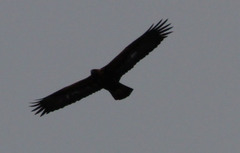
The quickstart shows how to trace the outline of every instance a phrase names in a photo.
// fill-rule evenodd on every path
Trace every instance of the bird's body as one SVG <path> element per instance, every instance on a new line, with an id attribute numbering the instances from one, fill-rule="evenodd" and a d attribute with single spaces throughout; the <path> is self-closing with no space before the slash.
<path id="1" fill-rule="evenodd" d="M 171 29 L 170 24 L 164 25 L 168 20 L 162 21 L 161 19 L 155 26 L 153 25 L 141 36 L 127 47 L 107 65 L 100 69 L 93 69 L 90 76 L 82 80 L 64 88 L 36 102 L 33 102 L 32 107 L 36 107 L 32 110 L 37 112 L 35 114 L 41 113 L 41 116 L 50 112 L 57 110 L 73 103 L 89 95 L 102 89 L 108 90 L 111 94 L 115 100 L 120 100 L 125 98 L 129 96 L 133 90 L 133 89 L 124 85 L 119 82 L 122 76 L 127 72 L 134 67 L 134 65 L 151 52 L 155 48 L 160 44 L 163 39 L 167 37 L 172 31 L 168 31 Z"/>
<path id="2" fill-rule="evenodd" d="M 101 69 L 95 69 L 91 70 L 91 76 L 96 79 L 96 81 L 99 85 L 102 88 L 110 92 L 114 99 L 116 100 L 120 100 L 125 98 L 130 95 L 133 89 L 124 85 L 119 82 L 120 78 L 117 78 L 112 75 L 112 74 L 105 71 Z"/>

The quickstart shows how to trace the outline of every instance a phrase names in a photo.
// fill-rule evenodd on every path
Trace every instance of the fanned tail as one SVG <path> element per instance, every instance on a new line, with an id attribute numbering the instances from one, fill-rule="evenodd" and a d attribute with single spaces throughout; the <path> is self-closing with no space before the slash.
<path id="1" fill-rule="evenodd" d="M 129 96 L 133 90 L 133 89 L 120 83 L 118 83 L 114 86 L 115 87 L 111 89 L 107 89 L 111 94 L 115 100 L 120 100 L 125 98 Z"/>

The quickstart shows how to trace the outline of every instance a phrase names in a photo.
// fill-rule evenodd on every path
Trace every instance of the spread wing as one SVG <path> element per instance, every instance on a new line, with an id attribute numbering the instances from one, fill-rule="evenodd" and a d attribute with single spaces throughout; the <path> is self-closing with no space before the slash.
<path id="1" fill-rule="evenodd" d="M 102 89 L 95 81 L 90 75 L 89 77 L 64 88 L 46 97 L 39 100 L 39 101 L 31 103 L 33 104 L 30 106 L 35 108 L 31 111 L 36 111 L 35 114 L 41 114 L 40 116 L 59 109 L 71 104 L 95 92 L 101 89 Z"/>
<path id="2" fill-rule="evenodd" d="M 145 33 L 133 42 L 128 46 L 106 66 L 102 68 L 103 70 L 116 77 L 119 78 L 127 72 L 132 68 L 134 67 L 134 65 L 142 59 L 152 51 L 160 44 L 163 39 L 167 37 L 167 35 L 171 33 L 173 31 L 169 31 L 172 27 L 171 28 L 170 24 L 166 24 L 167 20 L 160 20 L 156 25 L 152 25 Z"/>

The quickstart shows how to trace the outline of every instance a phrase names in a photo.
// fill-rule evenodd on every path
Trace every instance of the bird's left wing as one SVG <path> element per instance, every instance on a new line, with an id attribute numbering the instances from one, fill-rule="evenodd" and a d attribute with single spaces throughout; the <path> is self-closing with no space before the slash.
<path id="1" fill-rule="evenodd" d="M 169 31 L 172 27 L 171 28 L 170 24 L 166 24 L 168 20 L 160 20 L 156 25 L 152 25 L 145 33 L 129 45 L 117 56 L 107 65 L 104 67 L 102 69 L 112 75 L 119 78 L 128 71 L 132 68 L 134 67 L 134 65 L 147 55 L 160 44 L 163 39 L 167 37 L 167 35 L 171 33 L 173 31 Z"/>
<path id="2" fill-rule="evenodd" d="M 30 106 L 35 108 L 31 111 L 35 111 L 35 114 L 39 114 L 40 112 L 40 116 L 59 109 L 71 104 L 95 92 L 101 89 L 102 89 L 91 76 L 88 77 L 82 80 L 64 88 L 46 97 L 39 100 L 39 101 L 31 103 L 33 104 Z"/>

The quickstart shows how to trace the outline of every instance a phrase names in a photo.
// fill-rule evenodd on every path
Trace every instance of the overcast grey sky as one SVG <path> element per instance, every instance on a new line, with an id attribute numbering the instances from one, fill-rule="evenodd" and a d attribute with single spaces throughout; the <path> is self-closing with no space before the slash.
<path id="1" fill-rule="evenodd" d="M 0 107 L 0 153 L 7 153 L 110 153 L 236 153 L 240 151 L 240 29 L 239 11 L 240 5 L 239 0 L 127 0 L 120 1 L 106 0 L 43 0 L 39 1 L 25 0 L 2 0 L 0 4 Z M 135 66 L 135 68 L 124 76 L 121 82 L 135 89 L 131 96 L 121 101 L 115 101 L 107 91 L 101 91 L 65 108 L 42 117 L 36 116 L 32 113 L 29 103 L 88 76 L 92 68 L 101 68 L 117 55 L 121 50 L 147 30 L 152 23 L 156 23 L 162 18 L 168 18 L 174 27 L 173 32 L 166 40 L 148 56 Z"/>

